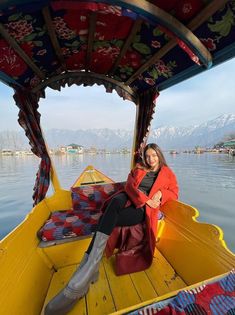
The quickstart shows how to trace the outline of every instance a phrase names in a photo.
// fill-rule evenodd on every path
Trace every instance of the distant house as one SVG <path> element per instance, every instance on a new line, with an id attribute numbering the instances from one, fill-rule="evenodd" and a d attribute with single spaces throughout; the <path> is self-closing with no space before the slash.
<path id="1" fill-rule="evenodd" d="M 227 148 L 235 149 L 235 139 L 231 139 L 231 140 L 224 142 L 223 146 Z"/>
<path id="2" fill-rule="evenodd" d="M 66 152 L 70 154 L 81 154 L 85 151 L 84 150 L 83 146 L 72 143 L 72 144 L 67 145 L 65 148 L 66 148 Z"/>
<path id="3" fill-rule="evenodd" d="M 225 146 L 228 150 L 229 148 L 229 153 L 234 156 L 235 156 L 235 139 L 231 139 L 231 140 L 224 142 L 224 148 Z"/>
<path id="4" fill-rule="evenodd" d="M 11 150 L 7 149 L 2 149 L 1 154 L 5 156 L 10 156 L 14 154 L 15 153 Z"/>

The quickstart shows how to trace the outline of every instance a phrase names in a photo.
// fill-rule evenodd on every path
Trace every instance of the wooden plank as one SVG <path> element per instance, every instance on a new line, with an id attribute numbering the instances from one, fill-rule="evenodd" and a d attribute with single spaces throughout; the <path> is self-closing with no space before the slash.
<path id="1" fill-rule="evenodd" d="M 12 259 L 13 263 L 18 269 L 18 274 L 12 271 L 15 269 L 9 263 L 9 269 L 7 273 L 4 269 L 5 278 L 1 277 L 1 282 L 8 279 L 0 291 L 0 314 L 8 315 L 15 314 L 19 315 L 34 314 L 39 314 L 51 278 L 52 272 L 43 262 L 37 254 L 35 248 L 34 248 L 33 252 L 29 250 L 30 255 L 27 255 L 24 263 L 19 259 Z M 22 249 L 22 242 L 20 247 L 14 247 L 15 251 L 15 255 L 20 254 L 21 250 L 16 250 L 16 248 Z M 2 269 L 2 260 L 0 256 L 1 267 Z M 3 249 L 1 247 L 0 252 L 1 254 Z M 8 251 L 5 255 L 9 255 Z"/>
<path id="2" fill-rule="evenodd" d="M 134 305 L 141 302 L 140 296 L 139 296 L 137 292 L 130 276 L 131 275 L 116 276 L 113 267 L 113 263 L 114 257 L 112 257 L 108 260 L 105 258 L 103 258 L 103 261 L 107 278 L 109 282 L 110 289 L 114 300 L 115 305 L 117 310 L 128 307 L 129 306 Z"/>
<path id="3" fill-rule="evenodd" d="M 169 263 L 160 252 L 160 251 L 156 249 L 155 254 L 156 263 L 161 267 L 159 271 L 160 274 L 162 278 L 165 282 L 171 291 L 173 291 L 181 289 L 187 286 L 187 285 L 180 277 L 175 271 Z"/>
<path id="4" fill-rule="evenodd" d="M 93 46 L 94 37 L 95 31 L 96 26 L 97 12 L 92 12 L 90 17 L 89 24 L 88 41 L 87 51 L 86 60 L 86 67 L 87 71 L 90 65 L 91 57 Z"/>
<path id="5" fill-rule="evenodd" d="M 51 40 L 52 45 L 60 62 L 62 66 L 63 70 L 66 70 L 66 67 L 64 58 L 62 54 L 61 48 L 58 41 L 55 31 L 54 25 L 53 25 L 49 9 L 49 7 L 47 6 L 42 9 L 42 13 L 45 21 L 48 33 Z"/>
<path id="6" fill-rule="evenodd" d="M 84 315 L 106 315 L 142 302 L 156 298 L 158 295 L 162 295 L 186 287 L 185 283 L 176 274 L 174 270 L 158 250 L 156 249 L 153 263 L 149 269 L 145 271 L 122 276 L 116 276 L 113 269 L 114 257 L 108 260 L 103 258 L 100 268 L 100 276 L 98 281 L 91 285 L 86 297 L 80 299 L 68 315 L 75 315 L 79 314 Z M 60 269 L 54 273 L 47 295 L 42 312 L 42 315 L 45 306 L 67 283 L 76 269 L 76 265 L 71 265 Z"/>
<path id="7" fill-rule="evenodd" d="M 45 301 L 41 314 L 42 315 L 44 315 L 44 311 L 45 307 L 50 300 L 63 288 L 64 288 L 69 280 L 76 269 L 78 265 L 74 265 L 59 269 L 58 271 L 54 273 Z M 76 314 L 83 315 L 87 315 L 86 304 L 85 297 L 83 297 L 83 298 L 79 300 L 72 310 L 67 314 L 72 315 L 78 315 Z"/>
<path id="8" fill-rule="evenodd" d="M 109 314 L 115 311 L 116 311 L 115 305 L 110 291 L 109 284 L 107 280 L 103 264 L 102 262 L 99 269 L 100 275 L 99 273 L 99 278 L 97 282 L 91 285 L 87 295 L 86 294 L 87 307 L 87 311 L 88 315 L 102 315 Z"/>
<path id="9" fill-rule="evenodd" d="M 40 228 L 49 215 L 50 212 L 46 204 L 45 200 L 41 201 L 13 231 L 0 241 L 0 293 L 0 315 L 4 314 L 8 315 L 13 314 L 21 315 L 32 314 L 39 314 L 42 305 L 52 276 L 51 264 L 49 267 L 37 252 L 38 239 L 36 233 Z"/>
<path id="10" fill-rule="evenodd" d="M 173 268 L 161 254 L 156 248 L 155 252 L 154 257 L 152 264 L 149 269 L 146 270 L 146 273 L 159 296 L 170 292 L 179 289 L 184 288 L 186 285 L 175 272 Z"/>
<path id="11" fill-rule="evenodd" d="M 157 297 L 157 293 L 154 288 L 148 277 L 144 271 L 140 272 L 138 272 L 136 273 L 130 274 L 130 276 L 134 284 L 135 288 L 139 295 L 142 302 Z"/>
<path id="12" fill-rule="evenodd" d="M 148 276 L 155 290 L 159 296 L 160 296 L 169 292 L 169 289 L 167 285 L 160 274 L 159 270 L 161 269 L 161 266 L 159 266 L 155 258 L 154 257 L 152 264 L 149 269 L 148 269 L 145 271 L 147 276 Z"/>
<path id="13" fill-rule="evenodd" d="M 6 29 L 4 28 L 3 24 L 0 23 L 0 33 L 2 36 L 7 42 L 15 51 L 19 56 L 37 75 L 40 79 L 45 79 L 45 75 L 43 73 L 35 64 L 32 60 L 24 51 L 18 44 L 14 38 L 10 36 L 10 35 Z"/>
<path id="14" fill-rule="evenodd" d="M 126 53 L 132 42 L 134 37 L 139 30 L 141 26 L 142 22 L 142 20 L 141 19 L 137 19 L 134 24 L 129 35 L 124 43 L 121 51 L 113 66 L 109 72 L 109 75 L 111 75 L 114 73 L 118 66 L 121 60 Z"/>
<path id="15" fill-rule="evenodd" d="M 140 111 L 139 99 L 138 102 L 136 105 L 135 120 L 134 127 L 134 131 L 132 143 L 132 147 L 131 162 L 130 169 L 134 168 L 136 162 L 135 159 L 135 154 L 137 146 L 137 136 L 139 131 L 138 124 L 138 119 Z"/>
<path id="16" fill-rule="evenodd" d="M 196 29 L 218 10 L 228 2 L 228 0 L 214 0 L 207 5 L 187 26 L 192 32 Z M 173 38 L 156 53 L 144 64 L 126 81 L 126 84 L 129 85 L 141 74 L 147 70 L 148 68 L 154 64 L 167 53 L 177 45 L 176 41 Z"/>

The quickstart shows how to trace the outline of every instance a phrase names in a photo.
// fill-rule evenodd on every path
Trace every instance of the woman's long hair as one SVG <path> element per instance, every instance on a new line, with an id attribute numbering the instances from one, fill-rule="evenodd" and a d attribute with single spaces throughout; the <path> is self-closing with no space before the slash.
<path id="1" fill-rule="evenodd" d="M 149 169 L 150 167 L 146 161 L 146 151 L 149 149 L 153 149 L 156 153 L 159 159 L 159 167 L 160 169 L 163 165 L 167 166 L 167 164 L 164 156 L 161 150 L 157 144 L 154 143 L 150 143 L 146 145 L 143 152 L 143 162 L 145 167 Z"/>

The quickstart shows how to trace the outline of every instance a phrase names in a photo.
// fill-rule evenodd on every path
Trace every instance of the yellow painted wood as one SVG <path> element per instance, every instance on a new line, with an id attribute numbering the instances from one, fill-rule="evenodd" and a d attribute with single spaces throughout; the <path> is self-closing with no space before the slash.
<path id="1" fill-rule="evenodd" d="M 82 257 L 84 253 L 87 249 L 91 239 L 91 237 L 89 237 L 84 239 L 66 243 L 61 244 L 48 247 L 44 248 L 40 248 L 37 250 L 41 250 L 48 258 L 53 264 L 55 268 L 56 269 L 57 269 L 70 265 L 76 264 L 80 262 Z"/>
<path id="2" fill-rule="evenodd" d="M 130 274 L 132 275 L 116 276 L 113 269 L 114 257 L 108 260 L 104 256 L 100 268 L 100 276 L 98 281 L 90 286 L 90 289 L 86 297 L 87 314 L 105 315 L 130 306 L 139 303 L 156 298 L 158 294 L 160 295 L 168 293 L 186 286 L 185 283 L 176 275 L 173 269 L 156 248 L 154 261 L 151 267 L 146 271 Z M 77 265 L 73 265 L 58 269 L 60 270 L 54 274 L 46 299 L 46 303 L 64 287 L 69 280 Z M 85 312 L 83 308 L 81 311 L 81 302 L 80 304 L 76 305 L 71 314 L 78 314 L 82 311 Z"/>
<path id="3" fill-rule="evenodd" d="M 204 280 L 224 273 L 235 267 L 235 255 L 229 251 L 223 239 L 223 233 L 221 229 L 213 225 L 197 222 L 198 212 L 195 208 L 177 201 L 173 201 L 164 205 L 162 210 L 165 215 L 165 224 L 158 242 L 157 247 L 164 256 L 169 262 L 184 281 L 189 285 L 199 282 Z"/>
<path id="4" fill-rule="evenodd" d="M 163 282 L 167 285 L 168 289 L 168 291 L 173 291 L 177 290 L 182 289 L 187 286 L 186 283 L 182 280 L 169 263 L 160 252 L 160 251 L 156 249 L 154 255 L 154 262 Z"/>
<path id="5" fill-rule="evenodd" d="M 152 299 L 157 296 L 157 293 L 154 288 L 148 277 L 144 271 L 140 272 L 130 274 L 131 279 L 137 292 L 140 297 L 141 301 Z"/>
<path id="6" fill-rule="evenodd" d="M 44 315 L 44 309 L 47 304 L 54 296 L 60 292 L 60 290 L 64 288 L 69 280 L 76 269 L 78 265 L 72 265 L 74 266 L 70 266 L 63 268 L 59 269 L 58 271 L 54 273 L 52 280 L 50 284 L 50 289 L 49 287 L 48 293 L 45 299 L 45 302 L 42 309 L 41 315 Z M 67 314 L 69 315 L 85 315 L 87 314 L 85 297 L 83 297 L 83 298 L 79 300 L 75 307 Z"/>
<path id="7" fill-rule="evenodd" d="M 154 257 L 152 264 L 149 269 L 148 269 L 145 271 L 151 282 L 158 296 L 160 296 L 169 292 L 169 288 L 166 283 L 165 280 L 166 279 L 163 279 L 159 271 L 161 267 L 162 266 L 159 266 L 155 258 Z"/>
<path id="8" fill-rule="evenodd" d="M 138 303 L 142 302 L 137 292 L 130 276 L 131 275 L 116 276 L 113 269 L 113 257 L 112 257 L 108 260 L 105 258 L 103 258 L 103 261 L 107 277 L 110 287 L 113 298 L 115 302 L 115 305 L 117 309 L 121 309 L 137 303 Z"/>
<path id="9" fill-rule="evenodd" d="M 53 160 L 51 158 L 51 167 L 50 176 L 51 180 L 54 190 L 54 191 L 61 190 L 61 188 L 59 180 L 54 164 Z M 49 153 L 49 150 L 48 151 Z"/>
<path id="10" fill-rule="evenodd" d="M 40 228 L 42 224 L 48 216 L 49 212 L 45 202 L 42 202 L 32 210 L 23 222 L 4 239 L 0 243 L 0 296 L 1 314 L 14 315 L 39 314 L 41 308 L 47 291 L 52 274 L 52 266 L 45 263 L 45 260 L 38 254 L 37 247 L 39 241 L 36 235 L 36 231 Z"/>
<path id="11" fill-rule="evenodd" d="M 110 314 L 108 315 L 118 315 L 125 314 L 132 311 L 157 302 L 166 300 L 167 299 L 174 297 L 177 293 L 181 291 L 182 290 L 175 290 L 177 291 L 172 291 L 163 295 L 157 297 L 140 303 L 117 311 Z M 187 290 L 189 290 L 211 283 L 219 280 L 229 274 L 227 273 L 226 273 L 219 276 L 207 279 L 207 280 L 197 283 L 193 285 L 188 286 L 183 289 Z"/>
<path id="12" fill-rule="evenodd" d="M 132 145 L 131 165 L 130 166 L 131 169 L 134 168 L 135 164 L 135 153 L 138 148 L 137 147 L 137 136 L 139 131 L 138 120 L 139 115 L 140 111 L 140 103 L 138 98 L 138 103 L 136 105 L 135 120 L 133 136 Z"/>
<path id="13" fill-rule="evenodd" d="M 54 212 L 54 211 L 71 209 L 72 207 L 72 205 L 71 192 L 66 190 L 58 189 L 52 196 L 45 199 L 44 200 L 44 201 L 50 212 Z M 49 214 L 48 215 L 49 217 Z"/>
<path id="14" fill-rule="evenodd" d="M 46 268 L 34 251 L 34 254 L 28 259 L 27 264 L 17 266 L 22 271 L 18 276 L 6 285 L 4 287 L 3 293 L 1 297 L 4 301 L 1 301 L 0 314 L 15 315 L 38 314 L 44 301 L 49 283 L 52 275 L 52 270 Z M 11 278 L 11 275 L 7 275 Z"/>
<path id="15" fill-rule="evenodd" d="M 114 181 L 104 174 L 93 167 L 93 166 L 90 165 L 86 167 L 86 168 L 78 178 L 75 182 L 72 187 L 77 187 L 83 185 L 88 185 L 92 183 L 94 184 L 99 183 L 97 184 L 108 183 L 113 183 Z"/>
<path id="16" fill-rule="evenodd" d="M 98 281 L 90 286 L 89 292 L 86 296 L 88 314 L 93 315 L 91 314 L 100 315 L 109 314 L 115 311 L 115 307 L 112 295 L 111 294 L 108 281 L 107 280 L 104 268 L 103 263 L 101 263 L 99 271 L 100 272 Z"/>
<path id="17" fill-rule="evenodd" d="M 154 258 L 152 264 L 149 269 L 145 271 L 156 291 L 158 296 L 160 296 L 169 292 L 177 290 L 185 287 L 186 285 L 182 279 L 177 275 L 175 271 L 172 267 L 158 250 L 159 249 L 156 249 L 154 254 Z"/>

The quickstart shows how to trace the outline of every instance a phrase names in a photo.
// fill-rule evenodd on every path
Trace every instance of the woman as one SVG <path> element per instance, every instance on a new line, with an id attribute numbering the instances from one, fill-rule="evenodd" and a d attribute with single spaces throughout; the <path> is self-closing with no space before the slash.
<path id="1" fill-rule="evenodd" d="M 130 254 L 122 250 L 123 255 L 120 260 L 121 271 L 120 274 L 139 271 L 149 267 L 152 261 L 155 246 L 156 238 L 157 214 L 160 206 L 169 200 L 176 200 L 178 197 L 178 188 L 175 175 L 167 165 L 164 157 L 159 147 L 155 144 L 151 143 L 146 146 L 143 153 L 143 163 L 136 166 L 131 172 L 128 177 L 125 189 L 112 196 L 103 206 L 104 212 L 101 218 L 96 232 L 81 262 L 79 267 L 70 280 L 66 287 L 56 296 L 50 301 L 45 310 L 45 315 L 61 315 L 65 314 L 71 309 L 78 299 L 85 295 L 89 289 L 90 284 L 96 281 L 98 276 L 99 265 L 108 240 L 115 227 L 123 227 L 136 226 L 137 224 L 144 223 L 145 229 L 142 250 L 133 255 L 133 249 Z"/>

